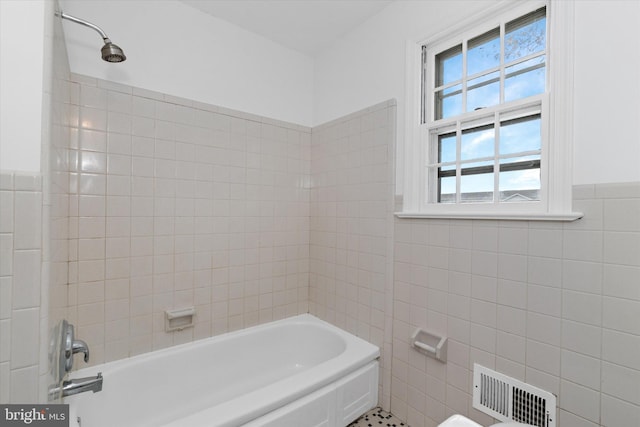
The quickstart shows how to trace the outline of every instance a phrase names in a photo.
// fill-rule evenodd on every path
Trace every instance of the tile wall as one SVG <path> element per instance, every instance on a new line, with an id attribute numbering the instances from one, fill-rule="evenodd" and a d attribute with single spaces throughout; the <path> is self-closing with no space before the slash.
<path id="1" fill-rule="evenodd" d="M 392 268 L 393 198 L 396 103 L 392 100 L 314 128 L 312 136 L 311 167 L 312 190 L 311 194 L 310 281 L 310 309 L 311 313 L 379 346 L 381 350 L 381 372 L 380 403 L 388 409 L 390 400 L 391 358 L 391 334 Z"/>
<path id="2" fill-rule="evenodd" d="M 76 334 L 90 345 L 93 365 L 309 311 L 308 310 L 310 129 L 299 126 L 73 74 L 71 85 L 71 107 L 76 125 L 71 129 L 70 166 L 68 318 L 76 327 Z M 192 306 L 196 308 L 195 327 L 176 332 L 165 333 L 165 310 Z"/>
<path id="3" fill-rule="evenodd" d="M 462 413 L 485 425 L 492 424 L 489 417 L 473 409 L 471 403 L 472 366 L 475 362 L 552 392 L 558 396 L 559 427 L 629 427 L 640 423 L 640 183 L 579 186 L 574 189 L 574 209 L 585 213 L 584 219 L 569 223 L 498 221 L 395 219 L 395 280 L 391 411 L 413 427 L 434 426 L 453 413 Z M 409 347 L 408 338 L 416 326 L 426 328 L 449 336 L 448 364 L 426 358 Z"/>
<path id="4" fill-rule="evenodd" d="M 40 356 L 41 281 L 42 239 L 42 179 L 40 175 L 11 173 L 5 171 L 0 174 L 0 402 L 7 403 L 33 402 L 38 400 L 38 383 Z"/>

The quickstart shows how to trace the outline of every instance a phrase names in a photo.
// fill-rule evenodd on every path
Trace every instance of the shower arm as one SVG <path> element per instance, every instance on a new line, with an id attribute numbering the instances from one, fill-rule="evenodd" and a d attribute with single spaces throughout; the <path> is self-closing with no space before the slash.
<path id="1" fill-rule="evenodd" d="M 99 33 L 105 43 L 101 50 L 101 56 L 103 60 L 112 63 L 118 63 L 126 60 L 126 56 L 120 47 L 112 43 L 108 36 L 106 34 L 101 28 L 94 24 L 77 17 L 67 14 L 61 11 L 55 13 L 62 18 L 60 19 L 66 19 L 78 24 L 88 27 Z"/>
<path id="2" fill-rule="evenodd" d="M 65 13 L 61 11 L 59 13 L 60 17 L 85 26 L 93 29 L 98 32 L 105 42 L 106 43 L 110 43 L 110 39 L 102 29 L 96 25 L 84 20 Z"/>

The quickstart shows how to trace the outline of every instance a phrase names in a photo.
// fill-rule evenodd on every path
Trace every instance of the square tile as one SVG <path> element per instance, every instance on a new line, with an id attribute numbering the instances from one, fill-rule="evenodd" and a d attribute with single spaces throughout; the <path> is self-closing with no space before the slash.
<path id="1" fill-rule="evenodd" d="M 15 216 L 14 221 L 14 241 L 15 249 L 37 249 L 41 247 L 42 233 L 42 193 L 36 192 L 16 191 L 14 197 Z"/>
<path id="2" fill-rule="evenodd" d="M 559 398 L 563 410 L 578 414 L 582 417 L 596 423 L 600 421 L 600 394 L 595 390 L 578 385 L 568 381 L 561 381 L 561 392 Z"/>
<path id="3" fill-rule="evenodd" d="M 640 300 L 640 286 L 638 286 L 638 277 L 640 277 L 640 267 L 608 264 L 604 264 L 603 295 L 612 296 L 634 300 Z"/>
<path id="4" fill-rule="evenodd" d="M 6 191 L 2 190 L 4 191 L 0 191 L 0 233 L 10 233 L 14 232 L 14 191 Z"/>
<path id="5" fill-rule="evenodd" d="M 602 299 L 599 295 L 565 290 L 562 293 L 562 318 L 596 326 L 602 325 Z"/>
<path id="6" fill-rule="evenodd" d="M 636 301 L 618 298 L 603 297 L 602 314 L 602 325 L 603 327 L 629 333 L 636 335 L 640 335 L 640 322 L 637 321 L 637 315 L 640 311 L 640 301 Z"/>
<path id="7" fill-rule="evenodd" d="M 620 264 L 634 266 L 640 266 L 640 232 L 604 232 L 604 250 L 603 259 L 605 263 Z"/>
<path id="8" fill-rule="evenodd" d="M 602 393 L 601 404 L 601 421 L 602 425 L 611 426 L 630 426 L 636 424 L 640 418 L 640 406 L 616 398 Z"/>
<path id="9" fill-rule="evenodd" d="M 41 250 L 18 250 L 14 251 L 13 270 L 12 304 L 14 309 L 35 308 L 39 307 L 41 303 Z"/>
<path id="10" fill-rule="evenodd" d="M 40 310 L 36 308 L 13 310 L 11 322 L 11 364 L 12 370 L 19 368 L 24 368 L 38 363 L 39 357 L 39 329 L 40 325 L 39 318 Z"/>
<path id="11" fill-rule="evenodd" d="M 602 382 L 601 391 L 611 396 L 619 398 L 636 405 L 640 405 L 640 371 L 624 367 L 606 362 L 602 362 Z"/>
<path id="12" fill-rule="evenodd" d="M 561 355 L 562 359 L 561 361 L 562 377 L 572 382 L 598 391 L 600 387 L 600 360 L 596 358 L 591 357 L 567 350 L 563 350 Z"/>
<path id="13" fill-rule="evenodd" d="M 13 275 L 13 257 L 14 249 L 13 234 L 6 233 L 0 234 L 0 276 L 9 276 Z"/>
<path id="14" fill-rule="evenodd" d="M 602 344 L 603 344 L 602 359 L 617 364 L 640 371 L 640 336 L 611 330 L 607 329 L 603 329 Z"/>
<path id="15" fill-rule="evenodd" d="M 640 232 L 640 199 L 613 199 L 604 201 L 604 229 L 610 231 L 635 232 Z"/>

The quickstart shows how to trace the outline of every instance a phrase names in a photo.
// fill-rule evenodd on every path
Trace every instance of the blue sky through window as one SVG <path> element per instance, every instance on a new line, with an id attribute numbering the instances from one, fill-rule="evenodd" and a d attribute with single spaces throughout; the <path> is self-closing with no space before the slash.
<path id="1" fill-rule="evenodd" d="M 500 36 L 499 28 L 494 29 L 467 42 L 467 56 L 465 77 L 474 77 L 466 82 L 466 112 L 497 105 L 501 102 L 500 89 L 500 71 L 495 71 L 501 64 L 501 42 L 504 50 L 504 91 L 503 100 L 507 102 L 543 93 L 545 89 L 545 57 L 543 53 L 546 47 L 546 17 L 544 8 L 506 24 L 504 38 Z M 462 44 L 453 47 L 436 55 L 436 87 L 462 82 L 463 70 L 463 51 Z M 461 85 L 456 85 L 436 92 L 436 119 L 447 118 L 462 113 L 463 94 Z M 537 54 L 524 62 L 520 59 Z"/>
<path id="2" fill-rule="evenodd" d="M 520 152 L 538 150 L 541 148 L 541 137 L 540 132 L 541 120 L 539 115 L 536 115 L 531 118 L 526 118 L 525 120 L 509 121 L 500 125 L 500 135 L 499 154 L 503 155 Z"/>
<path id="3" fill-rule="evenodd" d="M 500 66 L 500 39 L 499 30 L 497 29 L 473 39 L 468 42 L 467 61 L 467 77 L 490 69 Z"/>

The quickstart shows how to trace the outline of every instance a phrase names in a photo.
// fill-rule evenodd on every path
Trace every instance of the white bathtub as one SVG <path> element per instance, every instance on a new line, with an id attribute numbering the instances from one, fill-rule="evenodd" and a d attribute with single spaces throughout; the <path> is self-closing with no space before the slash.
<path id="1" fill-rule="evenodd" d="M 263 426 L 286 427 L 325 426 L 344 426 L 377 404 L 379 348 L 310 315 L 301 315 L 290 318 L 138 356 L 80 370 L 73 373 L 72 378 L 94 376 L 101 371 L 104 378 L 103 391 L 96 393 L 89 392 L 65 398 L 64 402 L 70 405 L 71 426 L 88 427 L 134 427 Z"/>

